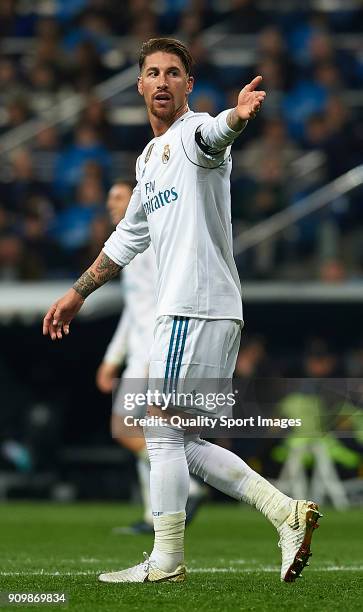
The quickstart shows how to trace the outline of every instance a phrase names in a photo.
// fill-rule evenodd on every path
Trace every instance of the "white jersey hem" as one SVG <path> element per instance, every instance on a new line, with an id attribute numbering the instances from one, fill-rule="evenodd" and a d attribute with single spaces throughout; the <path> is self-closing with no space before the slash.
<path id="1" fill-rule="evenodd" d="M 199 319 L 208 320 L 232 320 L 241 323 L 242 327 L 244 326 L 244 320 L 240 317 L 229 315 L 214 315 L 212 316 L 181 312 L 167 312 L 161 313 L 156 315 L 156 320 L 164 316 L 172 316 L 170 317 L 178 316 L 182 317 Z"/>

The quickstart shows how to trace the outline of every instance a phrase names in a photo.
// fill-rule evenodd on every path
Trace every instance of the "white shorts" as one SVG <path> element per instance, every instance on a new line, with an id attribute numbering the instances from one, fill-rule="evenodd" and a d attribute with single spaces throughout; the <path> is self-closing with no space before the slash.
<path id="1" fill-rule="evenodd" d="M 150 357 L 149 376 L 149 388 L 152 393 L 156 390 L 166 393 L 191 394 L 225 392 L 230 385 L 234 371 L 240 344 L 241 328 L 241 322 L 227 319 L 202 319 L 177 316 L 162 316 L 157 319 Z M 192 404 L 188 402 L 183 405 L 184 409 L 190 408 Z M 175 406 L 182 407 L 181 403 L 174 403 Z"/>

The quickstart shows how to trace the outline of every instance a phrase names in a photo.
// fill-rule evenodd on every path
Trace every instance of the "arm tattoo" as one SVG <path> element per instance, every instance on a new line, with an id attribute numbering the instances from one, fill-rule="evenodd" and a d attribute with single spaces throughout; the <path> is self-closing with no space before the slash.
<path id="1" fill-rule="evenodd" d="M 73 286 L 73 288 L 84 300 L 99 287 L 116 276 L 122 268 L 108 257 L 105 253 L 101 252 L 99 256 L 88 270 L 82 274 L 82 275 Z"/>

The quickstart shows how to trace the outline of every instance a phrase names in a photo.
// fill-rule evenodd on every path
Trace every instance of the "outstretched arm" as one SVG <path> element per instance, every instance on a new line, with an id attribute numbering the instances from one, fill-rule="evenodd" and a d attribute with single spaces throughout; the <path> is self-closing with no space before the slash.
<path id="1" fill-rule="evenodd" d="M 86 298 L 99 287 L 116 276 L 120 272 L 121 266 L 117 264 L 102 251 L 94 262 L 82 275 L 65 295 L 54 303 L 49 309 L 43 321 L 43 335 L 50 335 L 51 340 L 62 339 L 62 330 L 66 336 L 69 334 L 69 327 L 71 322 L 82 306 Z"/>

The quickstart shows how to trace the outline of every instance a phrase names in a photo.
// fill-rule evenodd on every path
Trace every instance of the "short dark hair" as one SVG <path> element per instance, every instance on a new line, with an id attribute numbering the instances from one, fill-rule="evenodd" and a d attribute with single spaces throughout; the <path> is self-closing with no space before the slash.
<path id="1" fill-rule="evenodd" d="M 146 57 L 156 52 L 160 51 L 173 54 L 179 57 L 186 71 L 187 75 L 189 75 L 194 62 L 192 56 L 184 44 L 177 39 L 169 38 L 152 38 L 145 42 L 142 45 L 139 57 L 139 63 L 140 71 L 142 70 Z"/>

